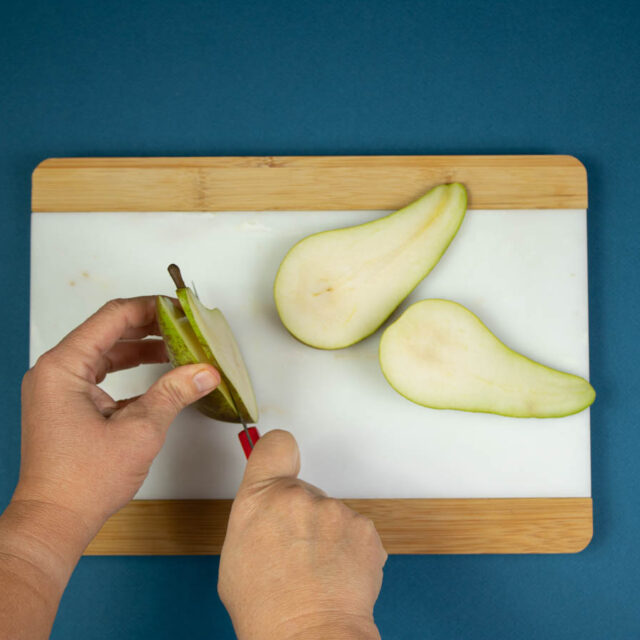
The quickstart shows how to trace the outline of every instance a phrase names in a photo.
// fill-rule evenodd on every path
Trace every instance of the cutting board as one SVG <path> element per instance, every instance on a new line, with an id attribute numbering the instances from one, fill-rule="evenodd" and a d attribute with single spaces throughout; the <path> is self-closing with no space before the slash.
<path id="1" fill-rule="evenodd" d="M 469 212 L 454 242 L 434 270 L 399 308 L 424 298 L 450 298 L 472 309 L 507 345 L 545 364 L 588 377 L 588 319 L 586 229 L 587 184 L 584 166 L 570 156 L 167 158 L 131 159 L 58 159 L 44 161 L 33 174 L 31 329 L 31 362 L 110 298 L 173 291 L 165 266 L 176 261 L 189 281 L 193 279 L 205 304 L 220 307 L 231 322 L 253 378 L 261 411 L 260 430 L 282 427 L 293 431 L 302 450 L 302 476 L 374 520 L 390 553 L 476 553 L 575 552 L 587 546 L 592 533 L 588 410 L 567 418 L 538 420 L 425 409 L 403 399 L 386 384 L 377 362 L 378 333 L 352 348 L 330 352 L 311 349 L 295 341 L 279 323 L 271 292 L 276 269 L 289 247 L 309 233 L 368 221 L 404 205 L 440 182 L 462 181 L 469 191 Z M 167 442 L 135 500 L 112 518 L 87 550 L 91 554 L 150 554 L 219 553 L 231 501 L 242 476 L 245 461 L 236 436 L 237 426 L 210 421 L 190 407 L 173 423 Z M 111 375 L 102 386 L 116 398 L 143 392 L 167 367 L 159 364 Z"/>

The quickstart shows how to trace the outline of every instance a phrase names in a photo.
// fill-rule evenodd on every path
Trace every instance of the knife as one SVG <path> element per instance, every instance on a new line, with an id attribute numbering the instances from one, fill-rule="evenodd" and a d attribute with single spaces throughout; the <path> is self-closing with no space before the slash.
<path id="1" fill-rule="evenodd" d="M 248 459 L 255 445 L 260 437 L 257 427 L 254 426 L 248 427 L 244 419 L 240 415 L 240 420 L 244 429 L 237 434 L 246 457 Z"/>

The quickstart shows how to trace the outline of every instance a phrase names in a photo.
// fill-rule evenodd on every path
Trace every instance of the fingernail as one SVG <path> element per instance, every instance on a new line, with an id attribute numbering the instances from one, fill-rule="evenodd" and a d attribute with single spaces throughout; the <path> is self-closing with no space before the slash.
<path id="1" fill-rule="evenodd" d="M 220 378 L 209 370 L 204 370 L 197 373 L 193 378 L 194 384 L 199 392 L 203 393 L 213 389 L 220 383 Z"/>

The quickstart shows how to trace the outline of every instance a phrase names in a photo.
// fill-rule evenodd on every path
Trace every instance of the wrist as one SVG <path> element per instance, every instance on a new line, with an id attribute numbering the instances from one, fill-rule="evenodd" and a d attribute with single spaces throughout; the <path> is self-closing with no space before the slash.
<path id="1" fill-rule="evenodd" d="M 364 615 L 346 614 L 342 612 L 324 612 L 317 614 L 310 614 L 290 619 L 278 625 L 276 637 L 291 640 L 380 640 L 380 635 L 372 617 Z"/>
<path id="2" fill-rule="evenodd" d="M 55 590 L 64 588 L 81 555 L 94 534 L 79 517 L 71 511 L 54 504 L 39 500 L 18 498 L 14 497 L 0 518 L 0 554 L 11 559 L 12 563 L 28 565 L 35 579 L 44 581 Z"/>
<path id="3" fill-rule="evenodd" d="M 99 509 L 100 501 L 93 499 L 91 494 L 83 495 L 74 487 L 65 488 L 62 482 L 54 485 L 50 482 L 41 482 L 38 478 L 30 477 L 24 477 L 21 470 L 20 479 L 11 499 L 11 504 L 16 504 L 29 511 L 34 521 L 41 522 L 44 527 L 65 531 L 71 528 L 74 536 L 83 541 L 85 548 L 101 529 L 108 516 Z"/>

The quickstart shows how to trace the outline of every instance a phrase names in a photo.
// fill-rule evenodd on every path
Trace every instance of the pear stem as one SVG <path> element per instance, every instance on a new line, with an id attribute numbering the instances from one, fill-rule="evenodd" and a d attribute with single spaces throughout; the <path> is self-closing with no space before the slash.
<path id="1" fill-rule="evenodd" d="M 168 271 L 178 289 L 182 289 L 187 288 L 182 277 L 179 267 L 175 264 L 170 264 L 168 267 Z"/>

